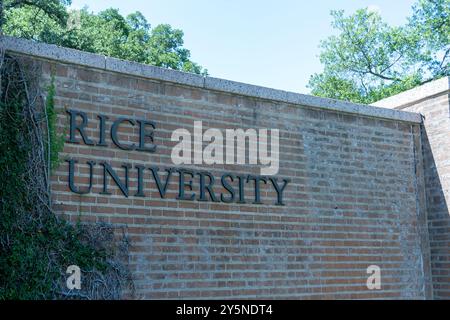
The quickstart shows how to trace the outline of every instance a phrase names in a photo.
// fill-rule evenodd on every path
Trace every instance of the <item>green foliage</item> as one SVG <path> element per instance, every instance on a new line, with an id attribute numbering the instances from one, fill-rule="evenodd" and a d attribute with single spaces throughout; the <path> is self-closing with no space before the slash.
<path id="1" fill-rule="evenodd" d="M 5 12 L 5 23 L 3 28 L 5 34 L 59 45 L 127 60 L 199 74 L 207 74 L 207 70 L 190 60 L 190 51 L 183 47 L 183 32 L 166 24 L 159 25 L 152 29 L 143 15 L 139 12 L 132 13 L 125 17 L 121 15 L 117 9 L 107 9 L 96 14 L 89 12 L 86 8 L 79 10 L 63 11 L 67 14 L 63 24 L 45 11 L 33 6 L 24 6 L 26 7 L 13 8 Z"/>
<path id="2" fill-rule="evenodd" d="M 152 30 L 149 39 L 148 52 L 148 56 L 145 62 L 153 65 L 195 73 L 202 73 L 202 68 L 189 60 L 190 51 L 182 47 L 183 43 L 183 32 L 178 29 L 173 29 L 169 24 L 161 24 Z"/>
<path id="3" fill-rule="evenodd" d="M 48 152 L 50 159 L 50 169 L 53 170 L 57 168 L 60 164 L 59 153 L 63 149 L 64 143 L 64 134 L 58 134 L 56 128 L 57 118 L 57 114 L 55 110 L 54 103 L 55 89 L 54 82 L 54 78 L 52 78 L 52 81 L 48 89 L 46 100 L 46 111 L 48 122 L 48 137 L 47 141 L 50 141 L 50 149 L 47 145 Z"/>
<path id="4" fill-rule="evenodd" d="M 333 20 L 332 26 L 338 33 L 321 42 L 321 49 L 320 60 L 324 67 L 323 73 L 311 75 L 309 86 L 313 95 L 346 100 L 362 103 L 370 103 L 394 94 L 407 90 L 424 83 L 450 74 L 450 0 L 420 0 L 413 8 L 413 13 L 406 25 L 398 27 L 392 27 L 383 22 L 378 13 L 371 12 L 366 9 L 357 10 L 353 15 L 345 16 L 343 11 L 332 11 Z"/>
<path id="5" fill-rule="evenodd" d="M 410 58 L 412 62 L 417 64 L 421 69 L 425 69 L 429 75 L 434 78 L 450 75 L 450 0 L 420 0 L 413 6 L 413 14 L 409 19 L 407 27 L 407 31 L 412 43 L 415 47 L 415 50 L 411 50 L 411 54 Z"/>
<path id="6" fill-rule="evenodd" d="M 35 9 L 36 12 L 42 12 L 46 14 L 49 18 L 61 25 L 65 24 L 67 20 L 67 13 L 65 7 L 71 4 L 71 0 L 3 0 L 0 4 L 1 9 L 0 14 L 0 27 L 2 27 L 4 23 L 4 18 L 3 13 L 12 9 L 31 8 Z"/>
<path id="7" fill-rule="evenodd" d="M 17 199 L 19 203 L 25 199 L 20 184 L 14 182 L 20 181 L 25 171 L 24 163 L 30 146 L 21 143 L 21 132 L 23 124 L 21 120 L 20 108 L 20 104 L 16 101 L 6 104 L 3 100 L 0 104 L 0 137 L 0 149 L 1 153 L 0 162 L 0 172 L 2 172 L 2 179 L 0 179 L 0 202 L 1 208 L 0 212 L 2 215 L 6 212 L 4 209 L 11 209 L 11 203 L 6 200 L 12 197 Z M 5 220 L 0 218 L 0 223 L 3 227 Z"/>
<path id="8" fill-rule="evenodd" d="M 76 264 L 84 271 L 108 272 L 113 268 L 108 261 L 113 261 L 115 253 L 114 248 L 109 245 L 113 239 L 104 244 L 94 244 L 87 239 L 89 232 L 88 226 L 79 224 L 73 225 L 57 217 L 37 199 L 45 197 L 45 194 L 36 194 L 32 192 L 43 189 L 29 187 L 40 182 L 33 179 L 39 173 L 30 171 L 30 151 L 38 146 L 32 145 L 26 109 L 27 103 L 24 92 L 8 84 L 12 77 L 12 69 L 2 69 L 0 109 L 0 170 L 2 174 L 0 181 L 0 300 L 9 299 L 44 299 L 65 297 L 59 290 L 63 288 L 66 267 Z M 55 127 L 56 115 L 53 108 L 54 86 L 51 85 L 48 92 L 46 107 L 49 122 L 51 158 L 53 164 L 58 163 L 57 154 L 61 147 L 58 141 Z M 4 62 L 3 67 L 9 63 Z"/>

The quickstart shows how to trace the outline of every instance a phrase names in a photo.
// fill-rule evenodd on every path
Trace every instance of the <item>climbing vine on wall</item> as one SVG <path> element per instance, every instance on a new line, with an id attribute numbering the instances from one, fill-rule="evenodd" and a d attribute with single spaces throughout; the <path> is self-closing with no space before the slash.
<path id="1" fill-rule="evenodd" d="M 108 224 L 94 224 L 70 223 L 55 214 L 52 207 L 50 181 L 51 171 L 59 165 L 58 155 L 63 145 L 63 139 L 56 131 L 57 114 L 54 108 L 55 85 L 53 80 L 45 92 L 38 86 L 39 66 L 17 57 L 12 57 L 0 51 L 0 175 L 0 299 L 117 299 L 122 297 L 124 290 L 132 290 L 132 286 L 126 264 L 128 253 L 128 243 L 126 237 Z M 80 290 L 74 289 L 70 290 L 66 285 L 66 268 L 71 265 L 78 265 L 82 272 L 82 285 Z"/>

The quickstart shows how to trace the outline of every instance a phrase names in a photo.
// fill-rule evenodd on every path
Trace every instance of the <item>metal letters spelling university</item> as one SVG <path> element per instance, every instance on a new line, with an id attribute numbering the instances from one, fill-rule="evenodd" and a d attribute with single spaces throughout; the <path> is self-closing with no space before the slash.
<path id="1" fill-rule="evenodd" d="M 177 200 L 204 201 L 245 204 L 263 204 L 260 191 L 261 183 L 269 185 L 275 191 L 277 196 L 273 204 L 278 205 L 284 205 L 283 199 L 284 191 L 290 179 L 284 178 L 280 179 L 270 176 L 224 173 L 220 178 L 220 184 L 226 192 L 218 194 L 214 191 L 215 179 L 211 172 L 172 167 L 165 168 L 166 173 L 164 182 L 159 173 L 161 168 L 154 166 L 134 165 L 127 163 L 120 165 L 124 170 L 124 177 L 120 178 L 114 168 L 108 162 L 100 162 L 99 165 L 103 167 L 103 188 L 101 194 L 111 194 L 108 190 L 108 177 L 111 177 L 124 196 L 145 197 L 144 182 L 144 176 L 150 173 L 161 198 L 166 198 L 168 187 L 173 179 L 178 180 L 178 191 Z M 156 127 L 155 122 L 146 120 L 121 117 L 113 122 L 110 129 L 110 137 L 115 146 L 123 150 L 154 153 L 156 149 L 154 142 L 154 131 Z M 82 139 L 85 145 L 107 147 L 106 138 L 107 127 L 106 122 L 109 118 L 105 115 L 97 115 L 99 123 L 99 138 L 96 142 L 88 136 L 85 130 L 88 124 L 88 118 L 85 112 L 74 110 L 68 110 L 70 129 L 68 143 L 79 144 Z M 93 160 L 85 162 L 89 167 L 89 182 L 87 186 L 79 187 L 75 186 L 75 167 L 78 161 L 74 159 L 67 159 L 69 166 L 69 175 L 68 184 L 71 191 L 78 194 L 86 194 L 91 192 L 93 181 L 93 171 L 96 164 Z M 125 143 L 118 138 L 118 129 L 123 125 L 138 126 L 139 132 L 139 141 L 135 143 Z M 131 193 L 129 187 L 129 172 L 133 168 L 137 173 L 137 188 Z M 254 188 L 252 199 L 247 199 L 245 193 L 246 187 Z M 198 188 L 194 188 L 194 181 L 198 181 Z M 77 137 L 77 131 L 81 139 Z M 194 191 L 198 191 L 198 195 Z"/>

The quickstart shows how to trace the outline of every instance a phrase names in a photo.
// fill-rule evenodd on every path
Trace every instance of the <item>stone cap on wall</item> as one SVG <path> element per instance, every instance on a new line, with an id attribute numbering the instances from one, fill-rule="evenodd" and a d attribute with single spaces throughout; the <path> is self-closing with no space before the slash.
<path id="1" fill-rule="evenodd" d="M 421 114 L 352 103 L 333 99 L 318 97 L 269 88 L 222 79 L 189 73 L 108 57 L 101 55 L 29 40 L 6 36 L 0 36 L 0 48 L 7 51 L 36 57 L 51 60 L 109 71 L 151 79 L 164 81 L 194 87 L 268 100 L 329 110 L 372 117 L 416 123 L 422 123 Z"/>
<path id="2" fill-rule="evenodd" d="M 440 96 L 446 94 L 450 94 L 450 77 L 447 76 L 433 81 L 390 97 L 383 99 L 372 104 L 374 106 L 386 108 L 396 109 L 398 110 L 403 109 L 431 98 Z"/>

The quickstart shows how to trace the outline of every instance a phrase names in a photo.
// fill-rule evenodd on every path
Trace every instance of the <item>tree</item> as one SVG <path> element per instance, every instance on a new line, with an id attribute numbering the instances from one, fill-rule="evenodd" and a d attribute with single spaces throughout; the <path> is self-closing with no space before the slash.
<path id="1" fill-rule="evenodd" d="M 53 20 L 61 24 L 65 23 L 67 19 L 67 13 L 64 7 L 71 4 L 71 0 L 4 0 L 0 2 L 0 30 L 2 30 L 4 23 L 4 13 L 8 11 L 13 9 L 28 8 L 33 8 L 38 11 L 44 13 Z"/>
<path id="2" fill-rule="evenodd" d="M 347 100 L 360 103 L 370 103 L 409 89 L 424 83 L 450 74 L 449 66 L 450 48 L 450 0 L 419 0 L 413 7 L 413 13 L 406 25 L 398 27 L 392 27 L 383 22 L 379 14 L 365 9 L 358 10 L 353 15 L 345 16 L 343 11 L 332 11 L 333 21 L 332 25 L 339 33 L 321 42 L 320 62 L 325 66 L 322 73 L 312 75 L 308 86 L 312 89 L 311 93 L 318 96 Z"/>
<path id="3" fill-rule="evenodd" d="M 59 3 L 59 8 L 63 10 L 58 13 L 59 19 L 52 11 L 44 10 L 39 7 L 29 5 L 25 6 L 5 7 L 5 14 L 4 33 L 8 35 L 30 39 L 118 58 L 189 72 L 206 75 L 208 71 L 190 60 L 190 51 L 183 47 L 183 32 L 178 29 L 174 29 L 168 24 L 159 25 L 152 29 L 144 16 L 139 12 L 132 13 L 125 17 L 121 15 L 117 9 L 110 8 L 95 14 L 84 8 L 80 10 L 67 10 L 66 6 L 71 1 L 41 0 L 40 2 Z"/>
<path id="4" fill-rule="evenodd" d="M 423 68 L 427 68 L 427 72 L 431 75 L 430 79 L 449 75 L 450 67 L 450 0 L 422 0 L 413 7 L 413 15 L 409 20 L 408 29 L 413 40 L 416 45 L 416 50 L 411 57 L 412 61 L 419 64 Z"/>
<path id="5" fill-rule="evenodd" d="M 149 41 L 149 47 L 148 57 L 145 62 L 154 65 L 173 69 L 182 70 L 187 72 L 200 73 L 202 72 L 202 67 L 189 60 L 190 54 L 189 50 L 182 47 L 183 43 L 183 32 L 178 29 L 173 29 L 169 24 L 161 24 L 152 30 Z"/>

